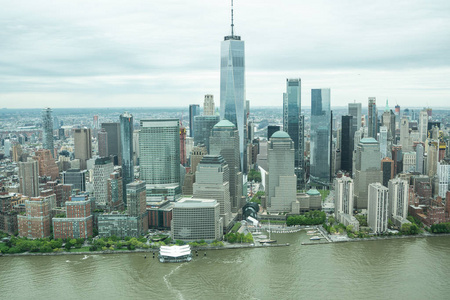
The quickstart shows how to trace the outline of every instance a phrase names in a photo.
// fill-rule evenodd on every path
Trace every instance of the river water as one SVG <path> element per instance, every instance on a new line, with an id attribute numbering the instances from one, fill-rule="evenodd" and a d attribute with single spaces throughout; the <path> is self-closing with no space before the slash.
<path id="1" fill-rule="evenodd" d="M 160 299 L 373 299 L 450 299 L 450 237 L 436 237 L 302 246 L 301 242 L 308 241 L 309 236 L 303 231 L 291 234 L 271 234 L 280 243 L 291 243 L 290 247 L 215 250 L 207 252 L 206 258 L 203 251 L 189 263 L 162 264 L 150 254 L 144 259 L 144 254 L 82 255 L 22 257 L 0 257 L 0 299 Z"/>

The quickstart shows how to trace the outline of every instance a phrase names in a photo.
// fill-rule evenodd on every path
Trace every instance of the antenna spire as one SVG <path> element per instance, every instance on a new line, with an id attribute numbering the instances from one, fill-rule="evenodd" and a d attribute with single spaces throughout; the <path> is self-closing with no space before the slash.
<path id="1" fill-rule="evenodd" d="M 231 36 L 234 36 L 234 28 L 233 13 L 233 0 L 231 0 Z"/>

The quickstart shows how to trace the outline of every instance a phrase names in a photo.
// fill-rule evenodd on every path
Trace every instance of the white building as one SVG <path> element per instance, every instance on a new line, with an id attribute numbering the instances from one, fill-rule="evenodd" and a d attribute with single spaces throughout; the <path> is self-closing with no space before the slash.
<path id="1" fill-rule="evenodd" d="M 420 111 L 419 118 L 419 131 L 420 141 L 424 143 L 427 138 L 428 124 L 428 114 L 426 109 Z"/>
<path id="2" fill-rule="evenodd" d="M 403 171 L 406 172 L 415 172 L 416 164 L 416 152 L 412 152 L 403 152 Z"/>
<path id="3" fill-rule="evenodd" d="M 97 204 L 106 204 L 108 196 L 108 188 L 107 181 L 110 177 L 110 174 L 114 172 L 114 167 L 112 162 L 109 157 L 100 158 L 96 159 L 94 167 L 94 173 L 93 177 L 94 191 L 95 200 Z"/>
<path id="4" fill-rule="evenodd" d="M 446 162 L 442 161 L 437 163 L 437 173 L 439 180 L 439 190 L 438 195 L 445 199 L 446 195 L 446 193 L 449 189 L 450 177 L 450 165 Z"/>
<path id="5" fill-rule="evenodd" d="M 354 195 L 353 194 L 354 188 L 353 179 L 344 176 L 340 178 L 336 178 L 334 183 L 335 191 L 334 198 L 335 196 L 335 213 L 337 217 L 340 214 L 346 214 L 353 215 L 353 199 Z"/>
<path id="6" fill-rule="evenodd" d="M 388 194 L 388 188 L 384 187 L 381 183 L 370 183 L 368 190 L 368 218 L 367 216 L 368 225 L 372 228 L 373 232 L 377 234 L 385 232 L 387 230 L 388 222 L 388 201 L 389 203 Z"/>
<path id="7" fill-rule="evenodd" d="M 389 210 L 388 217 L 393 221 L 396 226 L 400 227 L 404 223 L 410 223 L 406 219 L 408 215 L 409 186 L 407 181 L 399 178 L 395 178 L 390 180 L 388 184 L 389 194 Z"/>
<path id="8" fill-rule="evenodd" d="M 384 126 L 381 126 L 380 129 L 379 138 L 381 157 L 383 157 L 383 158 L 388 156 L 388 147 L 387 149 L 388 143 L 388 128 Z"/>

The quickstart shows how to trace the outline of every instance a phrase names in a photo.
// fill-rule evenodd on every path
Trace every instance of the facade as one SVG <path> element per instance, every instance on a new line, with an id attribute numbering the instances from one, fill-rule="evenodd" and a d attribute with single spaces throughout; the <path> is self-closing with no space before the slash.
<path id="1" fill-rule="evenodd" d="M 54 151 L 53 130 L 53 124 L 52 111 L 50 108 L 46 108 L 42 110 L 43 132 L 43 148 L 46 149 L 50 150 L 51 156 L 54 157 Z"/>
<path id="2" fill-rule="evenodd" d="M 64 172 L 63 173 L 63 183 L 66 185 L 72 185 L 72 189 L 77 189 L 81 191 L 86 191 L 86 178 L 87 170 L 74 169 L 70 169 Z"/>
<path id="3" fill-rule="evenodd" d="M 174 204 L 173 209 L 173 214 L 171 228 L 171 235 L 174 240 L 193 241 L 206 240 L 204 241 L 222 240 L 223 234 L 222 221 L 220 217 L 220 206 L 217 200 L 193 198 L 183 198 Z"/>
<path id="4" fill-rule="evenodd" d="M 379 130 L 379 139 L 381 156 L 383 157 L 387 157 L 388 155 L 388 131 L 387 127 L 383 126 L 381 126 Z"/>
<path id="5" fill-rule="evenodd" d="M 368 190 L 368 195 L 369 199 L 368 204 L 368 215 L 367 220 L 368 224 L 372 229 L 374 233 L 379 234 L 384 232 L 387 230 L 388 222 L 388 205 L 389 201 L 388 192 L 390 190 L 379 183 L 370 183 Z"/>
<path id="6" fill-rule="evenodd" d="M 149 223 L 148 217 L 148 213 L 146 209 L 146 185 L 144 181 L 135 181 L 127 184 L 127 212 L 129 216 L 133 217 L 137 217 L 138 223 L 138 235 L 142 235 L 146 233 L 148 229 Z"/>
<path id="7" fill-rule="evenodd" d="M 341 214 L 347 214 L 351 216 L 353 215 L 353 208 L 354 186 L 353 181 L 350 177 L 342 176 L 344 177 L 334 179 L 335 197 L 335 215 L 337 216 Z"/>
<path id="8" fill-rule="evenodd" d="M 27 196 L 32 197 L 37 197 L 39 194 L 39 178 L 38 174 L 39 166 L 38 161 L 30 159 L 26 162 L 18 162 L 19 168 L 19 192 Z"/>
<path id="9" fill-rule="evenodd" d="M 437 165 L 439 157 L 439 141 L 431 141 L 428 146 L 427 155 L 427 163 L 426 161 L 427 169 L 427 174 L 430 178 L 431 177 L 435 176 L 437 173 Z"/>
<path id="10" fill-rule="evenodd" d="M 281 130 L 281 127 L 277 125 L 269 125 L 267 128 L 267 139 L 268 141 L 273 134 L 274 133 Z"/>
<path id="11" fill-rule="evenodd" d="M 94 194 L 96 203 L 102 205 L 106 205 L 108 197 L 108 187 L 107 182 L 110 177 L 110 174 L 114 172 L 114 167 L 109 157 L 103 158 L 97 158 L 95 161 L 93 178 L 94 188 Z"/>
<path id="12" fill-rule="evenodd" d="M 191 137 L 195 137 L 195 133 L 194 129 L 195 123 L 195 116 L 198 116 L 200 113 L 200 108 L 198 104 L 192 104 L 190 105 L 189 106 L 189 136 Z"/>
<path id="13" fill-rule="evenodd" d="M 117 212 L 113 212 L 102 214 L 98 216 L 98 232 L 100 237 L 105 237 L 116 236 L 120 238 L 131 237 L 140 237 L 139 231 L 140 232 L 139 228 L 140 220 L 136 217 L 130 216 L 125 214 L 121 214 Z"/>
<path id="14" fill-rule="evenodd" d="M 419 132 L 420 140 L 421 142 L 425 142 L 428 137 L 428 114 L 426 109 L 423 110 L 419 112 Z"/>
<path id="15" fill-rule="evenodd" d="M 341 129 L 342 127 L 341 136 L 341 148 L 340 146 L 341 154 L 341 170 L 344 170 L 352 174 L 352 163 L 353 159 L 354 141 L 354 136 L 355 132 L 353 131 L 354 127 L 353 124 L 355 121 L 352 116 L 348 115 L 346 116 L 342 116 Z"/>
<path id="16" fill-rule="evenodd" d="M 126 188 L 127 184 L 134 181 L 134 173 L 133 150 L 133 136 L 134 126 L 133 117 L 130 113 L 126 112 L 120 115 L 121 154 L 122 168 L 123 194 L 123 201 L 126 205 Z"/>
<path id="17" fill-rule="evenodd" d="M 382 116 L 382 126 L 384 126 L 387 128 L 388 132 L 388 140 L 393 142 L 394 140 L 395 142 L 395 135 L 396 137 L 395 131 L 396 127 L 395 122 L 395 116 L 394 112 L 387 107 L 386 108 Z"/>
<path id="18" fill-rule="evenodd" d="M 209 94 L 208 94 L 204 96 L 204 106 L 203 115 L 215 115 L 215 106 L 214 99 L 213 95 Z"/>
<path id="19" fill-rule="evenodd" d="M 438 193 L 440 197 L 445 198 L 447 194 L 447 191 L 449 191 L 450 177 L 450 164 L 446 161 L 442 161 L 437 163 L 437 174 L 439 181 L 439 191 Z"/>
<path id="20" fill-rule="evenodd" d="M 409 186 L 408 181 L 396 178 L 389 181 L 388 187 L 389 191 L 389 210 L 388 217 L 393 221 L 396 226 L 401 227 L 402 224 L 407 222 L 406 218 L 408 217 L 408 208 L 409 190 Z"/>
<path id="21" fill-rule="evenodd" d="M 376 105 L 376 98 L 374 97 L 369 97 L 368 102 L 368 137 L 373 137 L 371 138 L 377 139 L 378 113 Z"/>
<path id="22" fill-rule="evenodd" d="M 66 218 L 52 218 L 53 228 L 54 239 L 67 239 L 82 238 L 87 239 L 93 235 L 93 218 L 92 214 L 93 208 L 93 201 L 89 199 L 87 194 L 83 194 L 71 197 L 71 201 L 66 202 Z"/>
<path id="23" fill-rule="evenodd" d="M 400 125 L 400 144 L 402 147 L 402 151 L 407 152 L 412 151 L 412 141 L 410 135 L 409 126 L 409 122 L 408 118 L 404 116 L 404 117 L 401 118 Z"/>
<path id="24" fill-rule="evenodd" d="M 421 144 L 417 144 L 416 149 L 416 172 L 423 174 L 424 172 L 424 146 Z"/>
<path id="25" fill-rule="evenodd" d="M 107 179 L 107 195 L 106 210 L 107 212 L 116 211 L 120 211 L 124 209 L 123 194 L 123 180 L 119 173 L 114 171 L 109 175 L 109 179 Z"/>
<path id="26" fill-rule="evenodd" d="M 101 157 L 106 157 L 109 155 L 108 152 L 108 135 L 105 129 L 103 127 L 98 133 L 98 155 Z"/>
<path id="27" fill-rule="evenodd" d="M 40 197 L 31 197 L 30 199 L 25 201 L 25 215 L 18 215 L 18 231 L 20 237 L 26 237 L 32 239 L 42 238 L 49 237 L 51 234 L 50 228 L 51 222 L 51 218 L 50 201 L 48 198 Z"/>
<path id="28" fill-rule="evenodd" d="M 240 167 L 239 134 L 234 124 L 227 120 L 222 120 L 214 126 L 211 132 L 210 143 L 210 155 L 221 155 L 225 160 L 228 165 L 230 177 L 229 178 L 230 195 L 232 212 L 235 213 L 244 205 L 243 200 L 243 190 L 242 174 L 240 171 Z"/>
<path id="29" fill-rule="evenodd" d="M 44 177 L 48 177 L 52 180 L 56 180 L 59 176 L 59 169 L 54 158 L 53 157 L 50 150 L 46 149 L 40 149 L 35 152 L 35 156 L 34 159 L 38 161 L 39 169 L 39 176 Z"/>
<path id="30" fill-rule="evenodd" d="M 209 153 L 210 149 L 210 141 L 211 131 L 215 124 L 216 124 L 220 121 L 220 117 L 216 115 L 205 115 L 201 116 L 195 116 L 194 126 L 193 131 L 194 129 L 194 145 L 204 145 Z"/>
<path id="31" fill-rule="evenodd" d="M 74 148 L 75 158 L 80 160 L 80 169 L 86 169 L 87 166 L 86 161 L 92 157 L 92 146 L 91 129 L 87 128 L 83 128 L 79 129 L 74 129 Z"/>
<path id="32" fill-rule="evenodd" d="M 354 191 L 356 199 L 356 208 L 359 210 L 368 208 L 368 188 L 369 184 L 383 181 L 382 180 L 382 175 L 380 163 L 381 159 L 381 156 L 379 148 L 379 143 L 373 138 L 362 138 L 359 143 L 356 151 L 355 166 L 355 175 L 354 180 L 355 184 Z"/>
<path id="33" fill-rule="evenodd" d="M 410 152 L 403 152 L 403 160 L 402 158 L 403 164 L 403 171 L 411 173 L 411 172 L 415 172 L 416 162 L 416 152 L 412 151 Z"/>
<path id="34" fill-rule="evenodd" d="M 353 126 L 354 132 L 355 132 L 361 128 L 361 112 L 362 110 L 361 103 L 349 103 L 348 106 L 348 115 L 351 115 L 353 118 Z"/>
<path id="35" fill-rule="evenodd" d="M 107 132 L 107 141 L 108 155 L 111 156 L 117 157 L 117 161 L 115 158 L 113 161 L 114 165 L 118 165 L 119 163 L 118 159 L 121 157 L 121 142 L 120 123 L 114 122 L 112 123 L 102 123 L 101 125 L 103 129 Z"/>
<path id="36" fill-rule="evenodd" d="M 274 133 L 268 143 L 268 174 L 266 177 L 266 203 L 267 211 L 271 213 L 290 212 L 292 208 L 292 203 L 296 198 L 296 187 L 297 179 L 294 171 L 295 149 L 294 144 L 287 133 L 279 130 L 278 132 Z"/>
<path id="37" fill-rule="evenodd" d="M 222 219 L 224 229 L 228 227 L 232 219 L 229 182 L 229 169 L 227 164 L 221 155 L 205 155 L 197 167 L 196 177 L 195 175 L 196 181 L 193 185 L 193 198 L 212 199 L 217 200 L 220 206 L 220 216 Z"/>
<path id="38" fill-rule="evenodd" d="M 240 36 L 234 35 L 234 26 L 232 21 L 231 28 L 231 35 L 225 37 L 221 44 L 220 95 L 220 120 L 226 119 L 235 125 L 239 133 L 240 161 L 242 165 L 244 161 L 244 144 L 245 134 L 244 130 L 245 124 L 245 114 L 244 109 L 246 97 L 245 88 L 245 45 Z"/>
<path id="39" fill-rule="evenodd" d="M 302 183 L 304 176 L 304 119 L 301 115 L 301 79 L 286 79 L 286 93 L 283 93 L 283 130 L 288 133 L 294 144 L 295 154 L 295 173 L 297 177 L 298 183 Z"/>
<path id="40" fill-rule="evenodd" d="M 386 187 L 388 187 L 388 183 L 390 179 L 394 178 L 394 161 L 391 159 L 387 157 L 386 157 L 381 160 L 382 180 L 382 184 Z"/>
<path id="41" fill-rule="evenodd" d="M 152 196 L 164 199 L 165 195 L 170 195 L 173 201 L 181 192 L 180 181 L 180 149 L 179 132 L 180 128 L 178 119 L 151 119 L 140 121 L 139 151 L 140 153 L 140 178 L 147 183 L 147 196 Z"/>

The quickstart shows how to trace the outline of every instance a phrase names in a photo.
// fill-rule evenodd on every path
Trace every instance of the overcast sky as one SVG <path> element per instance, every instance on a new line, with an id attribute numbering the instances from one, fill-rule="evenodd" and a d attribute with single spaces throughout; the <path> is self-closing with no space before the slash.
<path id="1" fill-rule="evenodd" d="M 219 107 L 219 78 L 220 44 L 224 36 L 230 34 L 230 2 L 225 0 L 145 0 L 88 0 L 53 0 L 0 0 L 0 108 L 56 107 L 132 107 L 171 106 L 187 107 L 191 103 L 203 104 L 204 94 L 213 94 Z M 331 87 L 331 106 L 344 106 L 355 100 L 367 106 L 367 97 L 377 97 L 377 105 L 384 107 L 387 98 L 392 107 L 397 103 L 403 107 L 450 107 L 450 0 L 398 1 L 316 1 L 282 0 L 278 1 L 234 0 L 235 32 L 245 41 L 246 69 L 246 97 L 253 106 L 281 106 L 286 78 L 302 78 L 302 106 L 310 106 L 310 88 Z"/>

